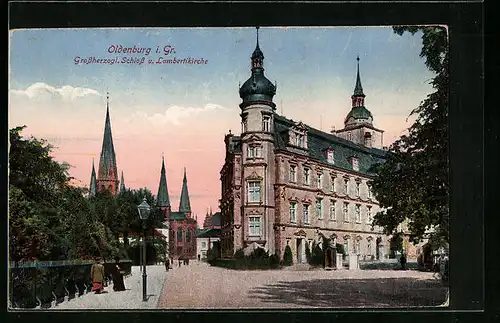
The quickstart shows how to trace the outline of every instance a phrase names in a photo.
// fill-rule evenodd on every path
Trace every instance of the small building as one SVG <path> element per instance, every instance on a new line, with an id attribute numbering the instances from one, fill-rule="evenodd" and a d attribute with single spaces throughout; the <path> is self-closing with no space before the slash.
<path id="1" fill-rule="evenodd" d="M 206 259 L 208 250 L 214 247 L 214 242 L 220 241 L 220 229 L 214 228 L 210 228 L 206 229 L 199 229 L 197 233 L 197 239 L 196 237 L 197 245 L 197 250 L 199 258 L 202 260 Z"/>

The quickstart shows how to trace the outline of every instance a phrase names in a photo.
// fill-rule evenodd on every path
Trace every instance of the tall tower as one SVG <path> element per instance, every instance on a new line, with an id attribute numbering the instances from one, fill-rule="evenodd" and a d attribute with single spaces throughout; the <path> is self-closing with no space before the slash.
<path id="1" fill-rule="evenodd" d="M 191 215 L 191 209 L 189 196 L 187 183 L 186 168 L 184 168 L 184 174 L 180 200 L 179 207 L 179 212 L 181 212 L 185 213 L 188 219 Z"/>
<path id="2" fill-rule="evenodd" d="M 122 170 L 121 174 L 120 185 L 120 192 L 124 192 L 126 189 L 124 182 L 124 175 Z"/>
<path id="3" fill-rule="evenodd" d="M 256 45 L 251 57 L 251 77 L 238 89 L 242 101 L 240 105 L 242 122 L 242 132 L 241 136 L 243 165 L 241 169 L 242 186 L 244 193 L 241 198 L 242 210 L 234 209 L 234 223 L 241 223 L 240 227 L 234 229 L 234 249 L 236 250 L 255 242 L 266 248 L 270 254 L 275 253 L 275 245 L 274 224 L 275 220 L 274 209 L 274 183 L 275 179 L 274 146 L 274 118 L 276 107 L 272 100 L 276 92 L 276 86 L 269 81 L 264 74 L 264 56 L 259 44 L 259 29 L 257 26 Z"/>
<path id="4" fill-rule="evenodd" d="M 167 182 L 166 177 L 166 173 L 164 161 L 164 157 L 162 155 L 162 163 L 160 179 L 157 197 L 157 205 L 162 211 L 167 221 L 170 219 L 171 207 L 169 198 Z"/>
<path id="5" fill-rule="evenodd" d="M 90 183 L 89 188 L 89 197 L 93 197 L 96 195 L 97 191 L 96 172 L 95 173 L 94 163 L 94 159 L 92 159 L 92 167 Z"/>
<path id="6" fill-rule="evenodd" d="M 99 192 L 105 190 L 109 190 L 113 195 L 117 195 L 119 184 L 114 147 L 112 136 L 110 119 L 109 112 L 109 92 L 107 95 L 107 104 L 105 124 L 103 141 L 101 153 L 100 158 L 98 174 L 97 179 L 97 189 Z"/>
<path id="7" fill-rule="evenodd" d="M 378 129 L 373 126 L 373 115 L 365 106 L 365 96 L 361 82 L 359 66 L 359 55 L 357 58 L 357 70 L 356 81 L 354 91 L 351 97 L 352 106 L 344 121 L 344 128 L 335 132 L 337 135 L 343 138 L 361 145 L 363 145 L 369 148 L 375 148 L 382 149 L 383 145 L 383 130 Z"/>

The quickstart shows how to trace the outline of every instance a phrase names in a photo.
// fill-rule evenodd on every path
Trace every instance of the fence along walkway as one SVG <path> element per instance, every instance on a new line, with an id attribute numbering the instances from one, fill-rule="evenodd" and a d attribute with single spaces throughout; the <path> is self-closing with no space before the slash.
<path id="1" fill-rule="evenodd" d="M 165 267 L 161 266 L 147 266 L 147 289 L 148 301 L 143 301 L 142 288 L 142 273 L 139 266 L 133 266 L 131 275 L 124 280 L 126 289 L 125 291 L 114 292 L 112 284 L 105 287 L 105 292 L 100 294 L 94 294 L 94 292 L 90 292 L 83 295 L 61 303 L 54 307 L 48 308 L 48 310 L 72 310 L 95 309 L 141 309 L 156 308 L 167 274 Z"/>

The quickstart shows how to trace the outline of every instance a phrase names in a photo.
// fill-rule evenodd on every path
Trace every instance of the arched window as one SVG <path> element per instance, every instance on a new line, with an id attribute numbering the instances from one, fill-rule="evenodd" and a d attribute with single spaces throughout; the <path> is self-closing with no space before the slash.
<path id="1" fill-rule="evenodd" d="M 182 229 L 178 229 L 177 232 L 177 240 L 178 242 L 182 242 L 183 241 L 182 238 L 183 238 L 182 235 Z"/>
<path id="2" fill-rule="evenodd" d="M 191 242 L 191 231 L 189 230 L 187 230 L 186 235 L 186 242 L 189 242 L 187 243 Z"/>

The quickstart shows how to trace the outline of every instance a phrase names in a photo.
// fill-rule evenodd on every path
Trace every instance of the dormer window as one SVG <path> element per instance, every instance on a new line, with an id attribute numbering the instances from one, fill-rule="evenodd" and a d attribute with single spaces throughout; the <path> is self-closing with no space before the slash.
<path id="1" fill-rule="evenodd" d="M 304 148 L 304 135 L 300 134 L 297 134 L 296 137 L 296 146 L 303 148 Z"/>
<path id="2" fill-rule="evenodd" d="M 330 149 L 328 150 L 327 151 L 327 162 L 330 164 L 334 164 L 334 151 Z"/>
<path id="3" fill-rule="evenodd" d="M 351 157 L 351 163 L 353 170 L 358 171 L 359 171 L 359 161 L 357 157 Z"/>
<path id="4" fill-rule="evenodd" d="M 351 132 L 347 132 L 347 140 L 352 141 L 352 136 Z"/>
<path id="5" fill-rule="evenodd" d="M 301 122 L 299 122 L 292 127 L 290 128 L 289 133 L 290 143 L 291 145 L 305 149 L 307 149 L 307 126 L 306 126 Z"/>

